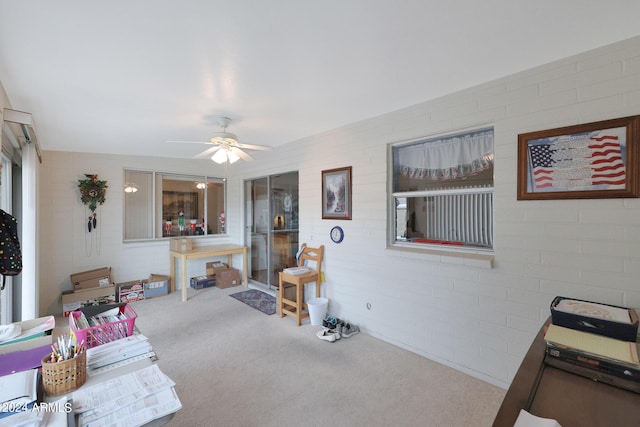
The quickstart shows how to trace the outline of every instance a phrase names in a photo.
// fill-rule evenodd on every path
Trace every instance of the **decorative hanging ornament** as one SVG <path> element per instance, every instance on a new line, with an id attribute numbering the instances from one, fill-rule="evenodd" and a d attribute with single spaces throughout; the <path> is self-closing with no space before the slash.
<path id="1" fill-rule="evenodd" d="M 86 179 L 80 180 L 78 187 L 80 188 L 81 196 L 81 200 L 83 204 L 88 206 L 92 213 L 92 216 L 89 216 L 87 226 L 88 232 L 90 232 L 97 227 L 97 217 L 95 211 L 98 204 L 102 205 L 105 201 L 106 188 L 108 188 L 107 181 L 98 180 L 98 174 L 85 174 Z"/>

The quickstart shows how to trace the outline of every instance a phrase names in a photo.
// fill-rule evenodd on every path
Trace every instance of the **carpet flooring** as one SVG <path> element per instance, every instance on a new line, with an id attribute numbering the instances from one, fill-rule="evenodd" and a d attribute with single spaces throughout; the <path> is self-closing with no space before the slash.
<path id="1" fill-rule="evenodd" d="M 276 313 L 276 298 L 266 293 L 256 289 L 249 289 L 249 290 L 228 295 L 267 315 L 271 315 Z"/>
<path id="2" fill-rule="evenodd" d="M 317 339 L 316 333 L 322 326 L 312 326 L 306 318 L 299 328 L 291 316 L 265 315 L 240 303 L 228 295 L 246 290 L 240 287 L 223 289 L 213 287 L 197 291 L 189 288 L 187 302 L 181 302 L 181 292 L 131 303 L 137 314 L 136 325 L 152 344 L 162 372 L 176 382 L 176 391 L 183 406 L 166 427 L 489 427 L 504 397 L 504 390 L 367 335 L 366 325 L 360 325 L 362 333 L 331 343 Z"/>

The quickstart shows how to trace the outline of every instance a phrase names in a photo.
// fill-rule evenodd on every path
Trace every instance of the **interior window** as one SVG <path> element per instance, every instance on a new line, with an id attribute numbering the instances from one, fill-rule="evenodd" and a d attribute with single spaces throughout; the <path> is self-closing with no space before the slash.
<path id="1" fill-rule="evenodd" d="M 393 145 L 391 151 L 393 168 L 391 177 L 392 187 L 391 209 L 393 216 L 391 223 L 390 240 L 392 245 L 422 247 L 426 245 L 456 249 L 474 249 L 485 250 L 493 248 L 493 129 L 485 129 L 466 133 Z"/>
<path id="2" fill-rule="evenodd" d="M 180 236 L 205 236 L 225 233 L 225 179 L 211 177 L 170 174 L 146 171 L 125 170 L 124 241 L 164 238 Z"/>

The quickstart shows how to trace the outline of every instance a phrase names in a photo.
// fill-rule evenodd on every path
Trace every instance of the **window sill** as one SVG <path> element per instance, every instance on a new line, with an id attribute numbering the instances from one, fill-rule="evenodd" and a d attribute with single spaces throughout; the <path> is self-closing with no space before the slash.
<path id="1" fill-rule="evenodd" d="M 452 250 L 448 248 L 438 248 L 430 247 L 420 248 L 397 245 L 393 245 L 386 248 L 391 255 L 408 259 L 413 259 L 450 264 L 489 269 L 493 268 L 493 262 L 494 256 L 493 252 L 479 252 L 471 250 Z"/>

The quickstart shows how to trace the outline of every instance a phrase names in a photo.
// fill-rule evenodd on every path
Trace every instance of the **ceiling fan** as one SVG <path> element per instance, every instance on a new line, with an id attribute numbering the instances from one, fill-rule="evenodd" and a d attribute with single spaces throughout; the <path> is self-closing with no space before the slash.
<path id="1" fill-rule="evenodd" d="M 266 151 L 271 150 L 271 147 L 239 143 L 236 135 L 226 130 L 231 121 L 229 117 L 220 117 L 217 122 L 222 129 L 222 132 L 215 132 L 209 141 L 168 141 L 176 143 L 188 143 L 207 144 L 212 146 L 195 156 L 197 158 L 201 158 L 210 156 L 213 161 L 219 164 L 223 164 L 227 162 L 232 163 L 240 159 L 247 161 L 252 161 L 255 159 L 244 150 L 257 150 Z"/>

